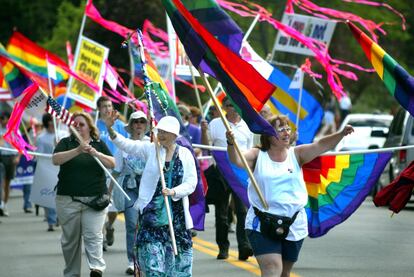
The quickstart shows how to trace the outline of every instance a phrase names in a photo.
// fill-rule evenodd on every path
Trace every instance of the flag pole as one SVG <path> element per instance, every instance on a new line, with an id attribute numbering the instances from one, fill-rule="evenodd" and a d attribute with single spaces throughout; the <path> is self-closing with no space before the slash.
<path id="1" fill-rule="evenodd" d="M 269 207 L 263 195 L 263 194 L 259 187 L 247 162 L 243 154 L 240 149 L 236 140 L 234 140 L 234 146 L 247 172 L 255 190 L 258 195 L 261 202 L 263 206 L 267 211 Z M 200 73 L 200 74 L 210 96 L 219 113 L 223 123 L 227 131 L 231 131 L 231 128 L 221 108 L 215 95 L 214 94 L 210 84 L 206 77 L 200 68 L 198 69 Z"/>
<path id="2" fill-rule="evenodd" d="M 49 69 L 49 60 L 47 52 L 46 54 L 47 71 L 48 75 L 48 84 L 51 98 L 52 97 L 54 97 L 53 87 L 52 84 Z M 58 133 L 56 118 L 54 117 L 52 117 L 54 129 L 55 137 L 55 141 L 57 144 L 59 140 Z M 45 127 L 47 128 L 46 125 Z"/>
<path id="3" fill-rule="evenodd" d="M 191 62 L 189 63 L 189 67 L 191 74 L 192 80 L 194 87 L 197 101 L 198 107 L 199 105 L 200 112 L 202 116 L 203 121 L 205 118 L 203 111 L 203 109 L 197 84 L 195 77 L 194 71 L 193 70 L 193 66 Z M 190 61 L 188 58 L 187 56 L 187 60 Z"/>
<path id="4" fill-rule="evenodd" d="M 105 166 L 97 157 L 93 156 L 93 157 L 95 160 L 104 171 L 110 178 L 114 184 L 119 188 L 122 193 L 128 200 L 128 201 L 132 200 L 130 198 L 127 194 L 119 184 L 115 178 L 113 177 L 111 173 Z M 76 137 L 81 144 L 83 141 L 83 140 L 80 135 L 75 128 L 71 125 L 69 127 L 72 132 Z"/>
<path id="5" fill-rule="evenodd" d="M 145 56 L 143 41 L 143 37 L 141 31 L 138 29 L 137 31 L 141 61 L 144 83 L 144 88 L 145 86 L 144 92 L 147 98 L 148 102 L 148 107 L 151 119 L 150 126 L 153 139 L 153 143 L 155 144 L 156 148 L 156 154 L 160 176 L 161 183 L 162 189 L 166 189 L 165 179 L 163 170 L 163 166 L 161 162 L 159 142 L 158 141 L 153 134 L 154 124 L 154 119 L 155 119 L 154 115 L 152 102 L 151 95 L 151 89 L 150 85 L 151 81 L 149 80 L 148 75 L 146 68 L 146 64 L 147 64 Z M 169 230 L 171 238 L 172 248 L 173 246 L 174 255 L 177 256 L 178 252 L 176 242 L 174 228 L 173 229 L 171 210 L 170 208 L 168 196 L 164 194 L 164 200 L 168 221 Z"/>
<path id="6" fill-rule="evenodd" d="M 299 68 L 300 76 L 300 88 L 299 92 L 298 105 L 296 117 L 296 123 L 295 121 L 296 127 L 297 139 L 299 139 L 299 124 L 300 114 L 302 98 L 303 84 L 304 78 L 304 74 L 301 68 Z"/>

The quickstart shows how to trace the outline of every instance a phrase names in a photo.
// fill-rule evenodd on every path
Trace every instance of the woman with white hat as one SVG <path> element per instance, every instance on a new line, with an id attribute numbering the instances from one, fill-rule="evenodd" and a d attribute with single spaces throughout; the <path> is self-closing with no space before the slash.
<path id="1" fill-rule="evenodd" d="M 155 143 L 127 139 L 110 128 L 117 117 L 115 113 L 106 122 L 110 136 L 117 147 L 132 155 L 145 155 L 146 163 L 141 179 L 138 198 L 134 206 L 139 209 L 139 228 L 136 239 L 139 265 L 141 271 L 147 276 L 191 276 L 193 256 L 192 249 L 191 229 L 193 224 L 189 209 L 189 202 L 188 195 L 195 190 L 197 183 L 197 176 L 195 163 L 191 153 L 187 148 L 176 145 L 176 140 L 179 135 L 180 126 L 178 120 L 171 116 L 162 117 L 155 129 L 157 140 L 161 146 L 159 155 L 163 169 L 167 188 L 162 190 Z M 168 227 L 168 222 L 164 200 L 164 195 L 171 196 L 171 201 L 169 201 L 178 252 L 177 257 L 174 254 Z"/>
<path id="2" fill-rule="evenodd" d="M 125 273 L 129 275 L 134 275 L 134 256 L 135 234 L 138 217 L 137 211 L 133 206 L 138 197 L 139 186 L 142 174 L 145 166 L 146 160 L 144 155 L 131 154 L 124 151 L 117 151 L 115 158 L 116 165 L 114 171 L 118 173 L 118 183 L 122 185 L 123 190 L 127 193 L 131 200 L 127 200 L 120 190 L 115 187 L 112 194 L 113 203 L 117 210 L 124 212 L 126 235 L 126 245 L 128 262 L 128 266 Z M 132 141 L 150 141 L 149 137 L 145 135 L 148 130 L 148 120 L 146 114 L 141 111 L 136 111 L 130 115 L 128 123 L 124 128 L 126 132 L 128 132 Z"/>

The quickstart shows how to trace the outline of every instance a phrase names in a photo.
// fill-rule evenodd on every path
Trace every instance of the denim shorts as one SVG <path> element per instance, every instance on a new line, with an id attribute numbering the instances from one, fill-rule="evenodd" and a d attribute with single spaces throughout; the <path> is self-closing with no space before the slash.
<path id="1" fill-rule="evenodd" d="M 290 241 L 285 239 L 277 241 L 268 238 L 264 236 L 259 232 L 247 229 L 246 232 L 255 256 L 266 254 L 281 254 L 284 261 L 296 262 L 298 259 L 299 253 L 303 243 L 304 239 L 297 241 Z"/>

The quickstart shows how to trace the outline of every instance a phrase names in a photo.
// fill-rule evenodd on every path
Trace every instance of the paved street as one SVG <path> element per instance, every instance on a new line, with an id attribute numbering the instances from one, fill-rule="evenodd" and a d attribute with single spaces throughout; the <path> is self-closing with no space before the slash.
<path id="1" fill-rule="evenodd" d="M 390 218 L 390 212 L 386 209 L 374 207 L 371 200 L 367 199 L 355 214 L 343 224 L 330 231 L 326 236 L 316 239 L 306 239 L 301 254 L 300 259 L 295 267 L 293 276 L 315 277 L 334 276 L 338 277 L 371 276 L 414 276 L 414 204 L 410 204 L 409 208 Z M 43 210 L 37 218 L 34 214 L 24 214 L 21 207 L 22 203 L 21 191 L 14 190 L 9 204 L 11 216 L 7 218 L 0 217 L 0 277 L 19 277 L 23 276 L 42 277 L 51 277 L 62 276 L 63 262 L 59 243 L 60 227 L 54 232 L 46 232 L 47 225 L 43 220 Z M 235 276 L 240 277 L 259 276 L 259 271 L 255 259 L 251 258 L 246 262 L 238 262 L 237 257 L 235 235 L 231 233 L 231 257 L 226 261 L 216 261 L 217 249 L 214 239 L 214 218 L 211 213 L 207 215 L 206 226 L 206 231 L 200 232 L 194 242 L 194 276 Z M 122 218 L 116 224 L 116 240 L 114 244 L 105 255 L 107 266 L 106 276 L 125 276 L 124 271 L 126 267 L 124 248 L 125 239 Z M 83 276 L 88 276 L 88 271 L 85 260 L 83 260 Z"/>

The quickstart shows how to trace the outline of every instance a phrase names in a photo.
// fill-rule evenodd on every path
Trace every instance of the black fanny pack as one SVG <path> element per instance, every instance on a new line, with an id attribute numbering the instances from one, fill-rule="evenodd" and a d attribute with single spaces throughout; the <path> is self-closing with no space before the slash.
<path id="1" fill-rule="evenodd" d="M 72 200 L 84 204 L 93 209 L 97 211 L 101 211 L 105 209 L 110 203 L 110 198 L 109 194 L 105 193 L 103 194 L 98 196 L 94 198 L 87 202 L 82 201 L 72 196 Z"/>
<path id="2" fill-rule="evenodd" d="M 296 212 L 292 218 L 289 217 L 276 215 L 264 212 L 259 211 L 256 207 L 253 207 L 255 214 L 259 218 L 260 222 L 260 232 L 265 236 L 273 240 L 278 240 L 285 239 L 289 232 L 289 228 L 295 220 L 299 212 L 300 211 Z"/>

